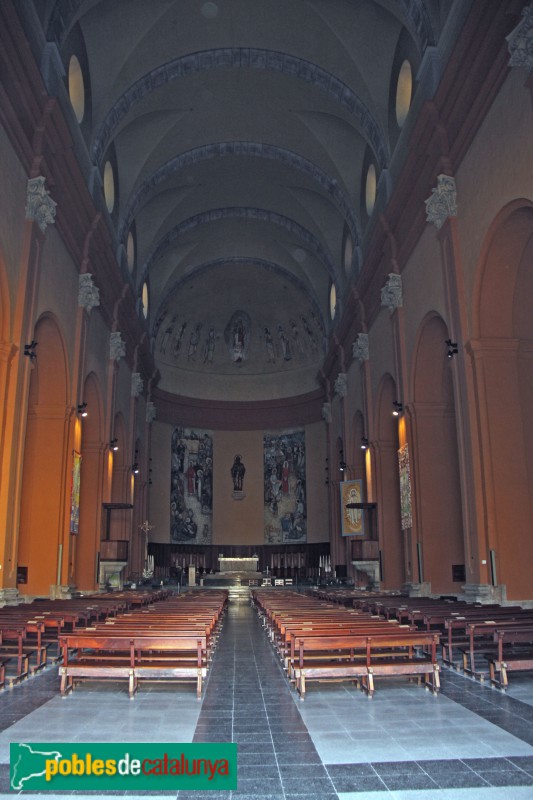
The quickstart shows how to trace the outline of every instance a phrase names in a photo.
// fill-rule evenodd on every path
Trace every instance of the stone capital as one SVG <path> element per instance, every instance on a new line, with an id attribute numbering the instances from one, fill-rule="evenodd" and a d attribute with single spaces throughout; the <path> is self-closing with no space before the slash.
<path id="1" fill-rule="evenodd" d="M 363 361 L 369 360 L 369 338 L 368 334 L 364 333 L 359 333 L 356 340 L 352 343 L 352 356 L 362 362 Z"/>
<path id="2" fill-rule="evenodd" d="M 55 223 L 56 209 L 57 204 L 51 197 L 49 192 L 44 185 L 46 179 L 41 176 L 29 179 L 27 183 L 27 195 L 25 213 L 26 219 L 35 221 L 44 234 L 48 225 Z"/>
<path id="3" fill-rule="evenodd" d="M 83 273 L 79 275 L 79 282 L 78 305 L 83 308 L 84 308 L 89 314 L 93 307 L 100 306 L 99 291 L 98 287 L 94 284 L 92 274 L 88 273 Z"/>
<path id="4" fill-rule="evenodd" d="M 447 218 L 457 216 L 457 200 L 455 178 L 442 174 L 437 177 L 437 187 L 433 189 L 430 197 L 424 201 L 426 206 L 426 221 L 433 223 L 439 230 Z"/>
<path id="5" fill-rule="evenodd" d="M 381 290 L 381 306 L 388 308 L 391 312 L 395 309 L 403 305 L 402 280 L 401 275 L 394 273 L 390 273 L 386 284 Z"/>
<path id="6" fill-rule="evenodd" d="M 322 418 L 327 424 L 331 424 L 332 418 L 331 403 L 325 402 L 322 406 Z"/>
<path id="7" fill-rule="evenodd" d="M 335 381 L 334 386 L 335 393 L 342 398 L 347 396 L 348 392 L 347 377 L 346 373 L 339 373 Z"/>
<path id="8" fill-rule="evenodd" d="M 109 355 L 110 359 L 117 361 L 117 362 L 126 355 L 126 345 L 121 336 L 121 332 L 115 331 L 117 332 L 111 332 L 110 337 L 110 346 Z"/>
<path id="9" fill-rule="evenodd" d="M 146 406 L 146 422 L 150 425 L 156 418 L 156 411 L 155 402 L 149 401 Z"/>
<path id="10" fill-rule="evenodd" d="M 509 66 L 514 67 L 524 67 L 528 73 L 533 72 L 533 2 L 532 2 L 522 10 L 520 22 L 506 38 L 510 55 Z"/>
<path id="11" fill-rule="evenodd" d="M 134 372 L 131 377 L 131 397 L 138 397 L 142 393 L 143 389 L 143 381 L 141 377 L 140 373 Z"/>

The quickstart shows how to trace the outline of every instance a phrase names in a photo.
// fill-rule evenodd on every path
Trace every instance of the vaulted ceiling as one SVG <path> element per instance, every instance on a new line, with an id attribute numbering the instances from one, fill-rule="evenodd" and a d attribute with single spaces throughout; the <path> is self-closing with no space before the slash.
<path id="1" fill-rule="evenodd" d="M 416 94 L 416 75 L 427 51 L 435 52 L 453 2 L 444 0 L 71 0 L 35 2 L 46 40 L 57 45 L 88 154 L 101 178 L 113 229 L 127 256 L 131 280 L 143 301 L 163 389 L 195 398 L 268 399 L 311 392 L 344 296 L 357 277 L 372 216 L 374 174 L 378 199 L 386 192 L 391 162 L 401 139 L 403 120 L 397 113 L 397 102 L 408 110 Z M 409 64 L 414 86 L 405 81 L 405 61 Z"/>

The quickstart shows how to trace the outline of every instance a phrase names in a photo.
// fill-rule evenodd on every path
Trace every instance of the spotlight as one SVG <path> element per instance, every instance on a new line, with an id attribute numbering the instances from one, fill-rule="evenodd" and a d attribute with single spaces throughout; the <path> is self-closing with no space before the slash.
<path id="1" fill-rule="evenodd" d="M 139 475 L 139 467 L 137 462 L 135 462 L 134 464 L 133 462 L 132 469 L 131 467 L 133 474 L 137 475 L 138 473 Z"/>
<path id="2" fill-rule="evenodd" d="M 394 399 L 393 404 L 394 409 L 392 412 L 393 416 L 399 416 L 403 411 L 403 405 L 402 403 L 395 400 Z"/>
<path id="3" fill-rule="evenodd" d="M 84 402 L 77 405 L 77 412 L 80 416 L 84 417 L 88 417 L 87 404 L 88 403 Z"/>
<path id="4" fill-rule="evenodd" d="M 445 343 L 448 347 L 447 356 L 450 360 L 454 355 L 458 353 L 458 344 L 457 342 L 453 342 L 451 341 L 453 340 L 449 339 L 445 341 Z"/>
<path id="5" fill-rule="evenodd" d="M 344 456 L 343 449 L 341 449 L 339 455 L 340 455 L 340 459 L 339 468 L 341 472 L 345 472 L 343 471 L 345 470 L 347 465 L 345 461 L 344 460 Z"/>
<path id="6" fill-rule="evenodd" d="M 362 437 L 361 440 L 361 444 L 360 446 L 362 450 L 366 450 L 368 448 L 369 442 L 368 438 L 364 437 Z"/>
<path id="7" fill-rule="evenodd" d="M 116 452 L 119 448 L 118 447 L 118 438 L 112 438 L 110 441 L 109 445 L 111 450 Z"/>
<path id="8" fill-rule="evenodd" d="M 29 357 L 31 361 L 35 360 L 37 356 L 35 349 L 39 343 L 34 340 L 32 340 L 30 344 L 24 344 L 24 355 Z"/>

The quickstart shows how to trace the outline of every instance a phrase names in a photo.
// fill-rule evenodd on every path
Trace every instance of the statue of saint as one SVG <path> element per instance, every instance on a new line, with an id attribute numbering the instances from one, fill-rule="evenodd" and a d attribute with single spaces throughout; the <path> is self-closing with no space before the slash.
<path id="1" fill-rule="evenodd" d="M 233 480 L 234 492 L 241 492 L 243 489 L 243 484 L 244 476 L 246 471 L 245 466 L 242 461 L 240 455 L 236 455 L 233 464 L 231 468 L 231 475 Z"/>

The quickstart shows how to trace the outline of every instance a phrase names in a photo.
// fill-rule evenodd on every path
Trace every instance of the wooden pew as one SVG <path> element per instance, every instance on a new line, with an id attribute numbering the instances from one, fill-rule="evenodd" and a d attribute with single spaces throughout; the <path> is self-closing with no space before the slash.
<path id="1" fill-rule="evenodd" d="M 531 626 L 511 627 L 495 630 L 494 637 L 497 647 L 497 653 L 486 655 L 489 665 L 490 684 L 504 691 L 508 688 L 508 671 L 528 671 L 533 670 L 533 625 Z"/>
<path id="2" fill-rule="evenodd" d="M 424 685 L 437 695 L 440 687 L 439 670 L 436 651 L 438 635 L 429 633 L 408 631 L 395 633 L 318 636 L 306 634 L 296 638 L 294 644 L 294 658 L 290 665 L 290 676 L 294 680 L 301 700 L 305 697 L 307 680 L 321 681 L 360 680 L 363 689 L 370 699 L 375 691 L 374 677 L 406 675 L 420 679 L 424 675 Z M 322 659 L 317 659 L 317 653 L 322 653 Z M 311 658 L 306 657 L 308 653 L 312 654 Z"/>
<path id="3" fill-rule="evenodd" d="M 66 634 L 62 637 L 63 663 L 59 671 L 61 678 L 61 695 L 65 696 L 73 690 L 75 683 L 84 680 L 110 679 L 114 680 L 127 679 L 130 698 L 134 697 L 140 680 L 173 680 L 182 679 L 195 680 L 197 687 L 197 696 L 201 698 L 202 682 L 207 673 L 207 645 L 205 636 L 184 636 L 171 632 L 149 635 L 96 631 L 80 632 Z"/>

